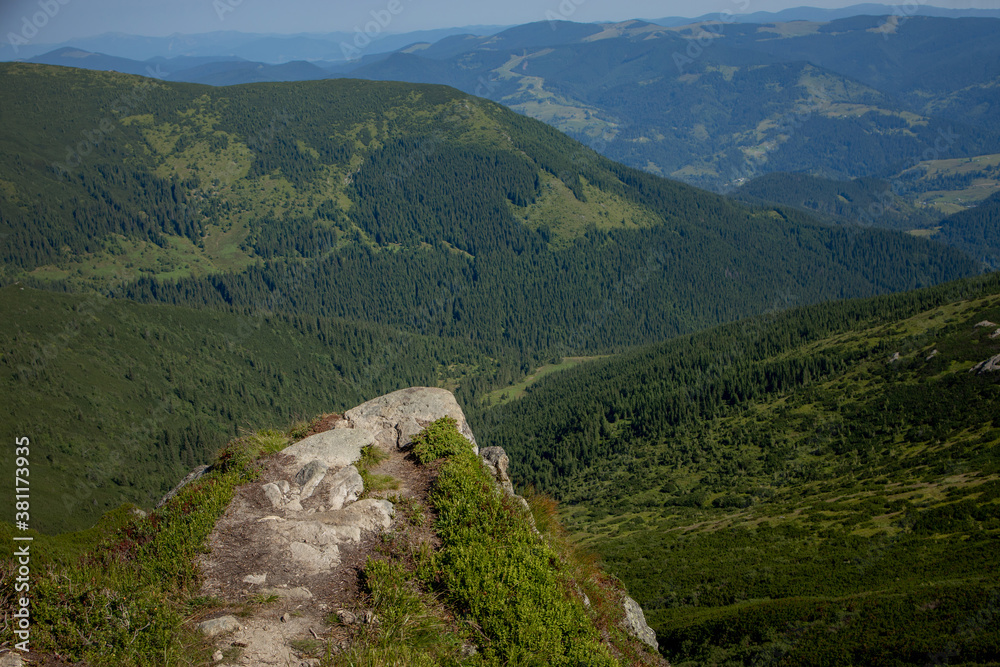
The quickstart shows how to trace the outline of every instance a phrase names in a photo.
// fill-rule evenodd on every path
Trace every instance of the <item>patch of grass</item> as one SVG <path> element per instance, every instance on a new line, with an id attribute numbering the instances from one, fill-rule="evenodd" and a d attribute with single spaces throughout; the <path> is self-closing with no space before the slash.
<path id="1" fill-rule="evenodd" d="M 364 484 L 364 489 L 366 493 L 376 493 L 389 490 L 397 490 L 400 486 L 400 481 L 390 475 L 372 473 L 365 471 L 360 471 L 361 476 Z"/>
<path id="2" fill-rule="evenodd" d="M 296 639 L 289 642 L 289 646 L 300 654 L 312 657 L 322 657 L 326 651 L 326 644 L 320 640 L 312 639 Z"/>
<path id="3" fill-rule="evenodd" d="M 369 471 L 385 461 L 390 455 L 375 445 L 368 445 L 361 450 L 361 457 L 355 465 L 359 471 Z"/>
<path id="4" fill-rule="evenodd" d="M 388 458 L 389 454 L 373 444 L 362 448 L 361 457 L 355 465 L 363 479 L 365 493 L 374 493 L 398 489 L 400 485 L 399 480 L 389 475 L 370 472 Z"/>
<path id="5" fill-rule="evenodd" d="M 370 605 L 376 616 L 376 622 L 366 625 L 361 636 L 357 638 L 349 652 L 338 656 L 337 665 L 413 665 L 417 667 L 460 664 L 464 638 L 455 632 L 444 616 L 440 607 L 427 592 L 420 590 L 413 572 L 396 559 L 369 559 L 364 570 L 365 585 Z"/>
<path id="6" fill-rule="evenodd" d="M 426 507 L 422 502 L 411 497 L 403 497 L 395 495 L 388 498 L 392 502 L 397 513 L 402 513 L 406 518 L 408 524 L 416 527 L 423 526 L 426 521 Z"/>
<path id="7" fill-rule="evenodd" d="M 548 375 L 557 372 L 569 369 L 579 365 L 603 357 L 564 357 L 557 363 L 552 363 L 541 366 L 518 383 L 495 390 L 484 397 L 483 401 L 485 405 L 501 404 L 521 398 L 529 387 Z"/>
<path id="8" fill-rule="evenodd" d="M 82 556 L 64 562 L 57 558 L 38 561 L 32 583 L 33 645 L 39 651 L 57 651 L 66 659 L 94 664 L 157 665 L 187 664 L 193 647 L 198 647 L 200 639 L 182 626 L 185 617 L 193 611 L 217 604 L 211 597 L 189 597 L 197 592 L 199 583 L 194 562 L 214 524 L 231 500 L 236 486 L 256 478 L 261 468 L 259 457 L 282 449 L 289 441 L 282 432 L 264 431 L 236 439 L 221 451 L 211 473 L 183 488 L 169 503 L 147 516 L 138 516 L 123 508 L 104 523 L 104 532 Z M 13 569 L 2 574 L 3 604 L 12 606 Z M 0 641 L 11 641 L 10 628 L 0 635 Z"/>

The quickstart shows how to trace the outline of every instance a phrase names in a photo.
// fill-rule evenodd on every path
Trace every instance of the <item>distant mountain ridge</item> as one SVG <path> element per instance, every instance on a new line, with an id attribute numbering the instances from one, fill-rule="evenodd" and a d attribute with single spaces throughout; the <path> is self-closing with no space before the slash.
<path id="1" fill-rule="evenodd" d="M 326 61 L 345 61 L 341 43 L 351 43 L 356 34 L 350 30 L 325 33 L 274 34 L 221 31 L 193 34 L 175 34 L 163 37 L 110 33 L 53 44 L 34 43 L 20 46 L 15 54 L 5 40 L 0 42 L 0 60 L 30 59 L 62 48 L 71 47 L 140 61 L 155 58 L 168 58 L 180 56 L 221 58 L 232 56 L 272 64 L 280 64 L 293 60 Z M 453 28 L 415 31 L 406 33 L 379 33 L 365 53 L 391 52 L 416 42 L 437 41 L 453 34 L 473 34 L 486 35 L 501 31 L 510 26 L 465 26 Z"/>
<path id="2" fill-rule="evenodd" d="M 652 23 L 672 27 L 686 25 L 694 22 L 718 19 L 721 13 L 730 16 L 738 22 L 762 24 L 795 21 L 818 21 L 822 22 L 862 15 L 879 16 L 925 16 L 947 18 L 975 17 L 1000 18 L 1000 9 L 965 8 L 961 9 L 945 8 L 915 3 L 886 4 L 864 3 L 841 8 L 822 8 L 803 6 L 773 12 L 761 11 L 746 13 L 741 13 L 732 9 L 715 13 L 705 14 L 696 18 L 670 17 L 655 19 L 647 19 Z"/>

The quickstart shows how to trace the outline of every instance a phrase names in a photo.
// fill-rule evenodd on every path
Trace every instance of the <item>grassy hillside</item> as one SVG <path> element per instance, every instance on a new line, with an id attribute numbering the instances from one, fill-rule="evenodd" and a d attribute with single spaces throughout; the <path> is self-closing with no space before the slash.
<path id="1" fill-rule="evenodd" d="M 196 464 L 207 463 L 222 444 L 243 431 L 331 410 L 344 409 L 377 395 L 408 386 L 456 386 L 469 373 L 496 372 L 496 363 L 465 343 L 403 333 L 388 328 L 319 318 L 301 319 L 261 312 L 254 317 L 166 306 L 148 306 L 98 297 L 56 294 L 12 286 L 0 289 L 0 387 L 6 397 L 0 427 L 4 433 L 31 438 L 37 456 L 32 459 L 32 526 L 50 533 L 90 526 L 102 514 L 128 501 L 149 508 Z M 0 470 L 13 475 L 14 458 L 3 457 Z"/>
<path id="2" fill-rule="evenodd" d="M 492 408 L 474 419 L 483 443 L 508 447 L 516 477 L 557 492 L 566 504 L 563 516 L 577 540 L 598 550 L 612 572 L 621 577 L 644 605 L 671 664 L 874 664 L 924 664 L 944 654 L 955 664 L 994 664 L 1000 654 L 1000 633 L 992 620 L 1000 594 L 992 564 L 998 543 L 1000 375 L 969 370 L 1000 352 L 1000 278 L 991 277 L 904 295 L 803 309 L 743 322 L 547 376 L 528 389 L 523 398 Z"/>

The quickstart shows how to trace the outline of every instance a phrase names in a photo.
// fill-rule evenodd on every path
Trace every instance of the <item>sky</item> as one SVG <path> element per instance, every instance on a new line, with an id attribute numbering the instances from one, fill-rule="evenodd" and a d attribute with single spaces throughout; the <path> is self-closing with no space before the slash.
<path id="1" fill-rule="evenodd" d="M 8 42 L 12 34 L 31 42 L 53 44 L 112 31 L 147 36 L 164 36 L 176 33 L 204 33 L 222 30 L 283 34 L 346 31 L 361 28 L 374 19 L 381 18 L 386 33 L 475 25 L 513 25 L 558 17 L 579 22 L 616 21 L 633 18 L 692 17 L 727 10 L 735 14 L 775 10 L 804 5 L 835 8 L 858 4 L 859 0 L 702 0 L 698 2 L 671 0 L 251 0 L 0 0 L 0 38 Z M 885 4 L 926 4 L 949 8 L 1000 8 L 1000 0 L 881 0 Z"/>

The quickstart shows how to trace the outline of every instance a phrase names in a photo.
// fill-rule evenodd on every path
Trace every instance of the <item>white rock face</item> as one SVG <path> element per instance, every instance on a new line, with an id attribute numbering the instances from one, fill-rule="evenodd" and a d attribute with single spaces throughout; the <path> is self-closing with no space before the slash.
<path id="1" fill-rule="evenodd" d="M 334 475 L 329 481 L 330 488 L 329 497 L 330 510 L 340 510 L 346 505 L 356 501 L 363 491 L 363 480 L 355 466 L 351 465 L 343 468 Z"/>
<path id="2" fill-rule="evenodd" d="M 318 460 L 313 460 L 301 469 L 296 476 L 295 480 L 302 488 L 299 495 L 299 500 L 304 500 L 311 497 L 317 487 L 323 480 L 326 475 L 328 468 L 326 464 Z"/>
<path id="3" fill-rule="evenodd" d="M 990 372 L 996 372 L 1000 371 L 1000 354 L 985 361 L 981 362 L 969 370 L 978 374 Z"/>
<path id="4" fill-rule="evenodd" d="M 375 437 L 370 431 L 363 429 L 334 429 L 308 437 L 284 449 L 281 453 L 295 458 L 297 467 L 304 466 L 314 460 L 322 462 L 329 469 L 338 470 L 359 460 L 362 448 L 375 442 Z"/>
<path id="5" fill-rule="evenodd" d="M 473 433 L 465 418 L 464 414 L 451 392 L 440 388 L 415 387 L 401 390 L 379 397 L 347 411 L 344 415 L 344 419 L 336 424 L 336 430 L 365 430 L 374 434 L 376 444 L 387 450 L 404 447 L 412 443 L 412 437 L 434 421 L 445 416 L 450 416 L 456 420 L 459 432 L 469 440 L 478 455 L 478 450 Z"/>
<path id="6" fill-rule="evenodd" d="M 271 506 L 276 508 L 284 506 L 285 502 L 283 495 L 278 485 L 274 483 L 269 483 L 262 486 L 262 489 L 266 498 L 271 504 Z"/>
<path id="7" fill-rule="evenodd" d="M 654 649 L 658 651 L 658 644 L 655 633 L 648 625 L 645 620 L 643 612 L 639 604 L 629 596 L 625 596 L 623 602 L 626 615 L 624 622 L 627 630 L 636 637 Z"/>
<path id="8" fill-rule="evenodd" d="M 298 565 L 302 574 L 309 575 L 327 571 L 340 564 L 339 548 L 334 544 L 329 544 L 318 547 L 305 542 L 291 542 L 288 548 L 292 561 Z"/>
<path id="9" fill-rule="evenodd" d="M 481 459 L 486 468 L 505 492 L 512 495 L 514 494 L 513 486 L 508 474 L 509 459 L 502 447 L 485 447 L 481 453 Z"/>

